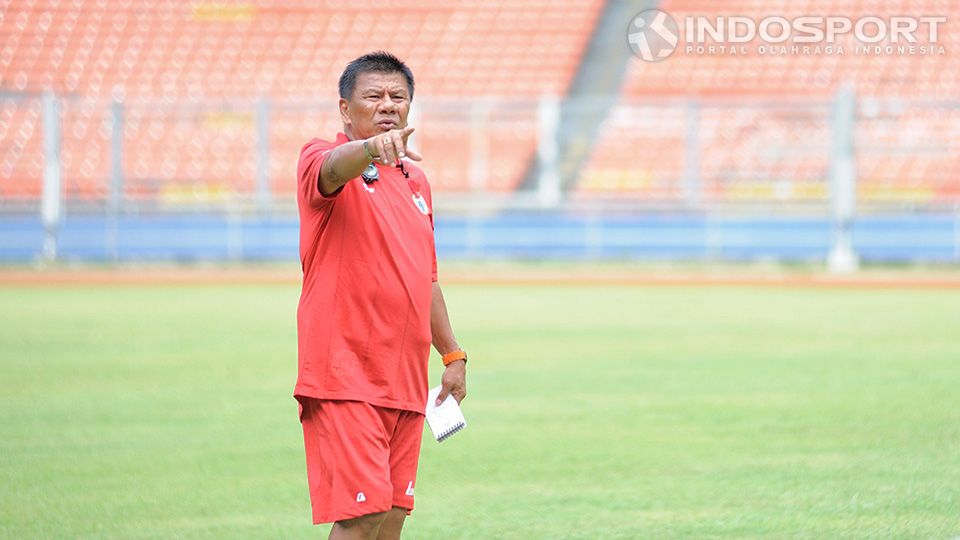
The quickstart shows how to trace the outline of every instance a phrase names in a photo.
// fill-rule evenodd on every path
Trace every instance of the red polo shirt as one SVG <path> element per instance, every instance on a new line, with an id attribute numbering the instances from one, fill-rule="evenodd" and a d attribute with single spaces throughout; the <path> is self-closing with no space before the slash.
<path id="1" fill-rule="evenodd" d="M 325 198 L 317 188 L 321 165 L 332 149 L 350 140 L 341 132 L 333 143 L 315 139 L 303 146 L 298 165 L 298 203 L 300 218 L 300 254 L 304 279 L 298 311 L 298 377 L 294 393 L 295 397 L 365 401 L 378 406 L 424 412 L 428 383 L 427 366 L 431 341 L 430 314 L 433 281 L 437 280 L 430 187 L 422 170 L 404 159 L 405 176 L 399 167 L 376 165 L 380 179 L 368 185 L 359 177 L 348 181 L 337 193 Z"/>

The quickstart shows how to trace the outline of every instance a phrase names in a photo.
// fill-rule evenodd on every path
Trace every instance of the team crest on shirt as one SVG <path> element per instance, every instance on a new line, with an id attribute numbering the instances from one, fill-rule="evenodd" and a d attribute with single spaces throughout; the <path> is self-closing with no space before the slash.
<path id="1" fill-rule="evenodd" d="M 423 196 L 419 193 L 414 193 L 412 196 L 413 202 L 423 215 L 429 215 L 429 208 Z"/>

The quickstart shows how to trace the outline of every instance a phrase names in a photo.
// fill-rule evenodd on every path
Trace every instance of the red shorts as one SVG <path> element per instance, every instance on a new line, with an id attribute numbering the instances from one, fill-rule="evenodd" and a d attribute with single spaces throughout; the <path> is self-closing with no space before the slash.
<path id="1" fill-rule="evenodd" d="M 390 510 L 394 506 L 413 511 L 413 496 L 423 429 L 424 416 L 415 412 L 374 406 L 365 402 L 301 398 L 302 410 L 301 419 L 304 435 L 307 469 L 314 524 L 327 523 Z"/>

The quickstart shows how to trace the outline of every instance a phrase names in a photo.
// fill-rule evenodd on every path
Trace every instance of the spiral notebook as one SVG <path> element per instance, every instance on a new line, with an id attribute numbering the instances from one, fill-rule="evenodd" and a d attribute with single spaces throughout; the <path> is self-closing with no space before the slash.
<path id="1" fill-rule="evenodd" d="M 466 420 L 455 398 L 451 394 L 438 406 L 434 404 L 441 390 L 441 386 L 437 386 L 429 391 L 425 414 L 427 422 L 435 438 L 440 443 L 466 427 Z"/>

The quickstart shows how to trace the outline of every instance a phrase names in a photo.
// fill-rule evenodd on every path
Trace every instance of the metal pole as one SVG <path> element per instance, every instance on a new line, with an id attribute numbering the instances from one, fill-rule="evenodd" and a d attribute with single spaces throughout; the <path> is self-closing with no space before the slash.
<path id="1" fill-rule="evenodd" d="M 107 250 L 109 258 L 115 261 L 119 259 L 119 218 L 121 207 L 124 181 L 123 174 L 123 147 L 124 125 L 124 104 L 118 100 L 111 104 L 112 127 L 111 138 L 111 173 L 108 206 Z"/>
<path id="2" fill-rule="evenodd" d="M 419 149 L 419 133 L 422 128 L 420 123 L 421 117 L 419 107 L 414 105 L 415 104 L 411 101 L 408 117 L 408 126 L 416 128 L 418 130 L 411 134 L 408 140 L 409 146 L 415 150 Z"/>
<path id="3" fill-rule="evenodd" d="M 538 180 L 538 191 L 540 205 L 545 208 L 555 207 L 559 204 L 561 196 L 560 181 L 558 170 L 558 149 L 559 103 L 556 97 L 545 96 L 539 101 L 538 112 L 538 158 L 540 166 L 540 174 Z"/>
<path id="4" fill-rule="evenodd" d="M 469 145 L 470 150 L 467 157 L 469 165 L 468 179 L 470 191 L 475 193 L 484 191 L 488 186 L 489 175 L 492 169 L 489 159 L 489 133 L 487 129 L 487 122 L 490 109 L 488 103 L 480 101 L 474 103 L 471 109 L 469 122 L 471 127 Z"/>
<path id="5" fill-rule="evenodd" d="M 960 262 L 960 202 L 954 204 L 953 210 L 954 216 L 954 262 Z"/>
<path id="6" fill-rule="evenodd" d="M 56 96 L 51 92 L 47 92 L 42 97 L 43 142 L 44 146 L 44 166 L 41 207 L 41 220 L 44 230 L 44 236 L 42 254 L 44 260 L 50 262 L 55 261 L 57 257 L 57 237 L 62 218 L 63 209 L 62 200 L 61 129 L 59 114 L 59 108 Z"/>
<path id="7" fill-rule="evenodd" d="M 856 167 L 854 151 L 854 132 L 856 108 L 856 100 L 852 85 L 846 84 L 838 92 L 833 109 L 832 128 L 833 134 L 832 155 L 830 175 L 830 195 L 832 222 L 832 246 L 828 258 L 828 265 L 831 272 L 846 273 L 855 271 L 860 264 L 852 246 L 852 229 L 855 212 L 856 184 Z"/>
<path id="8" fill-rule="evenodd" d="M 701 155 L 700 142 L 700 102 L 696 99 L 691 99 L 686 108 L 685 160 L 683 175 L 683 191 L 684 197 L 689 207 L 695 209 L 700 207 L 702 196 L 702 184 L 700 174 L 700 159 Z"/>
<path id="9" fill-rule="evenodd" d="M 259 99 L 256 106 L 256 139 L 255 188 L 257 205 L 260 211 L 265 213 L 269 210 L 272 203 L 272 196 L 269 181 L 269 127 L 270 103 L 265 99 Z"/>

